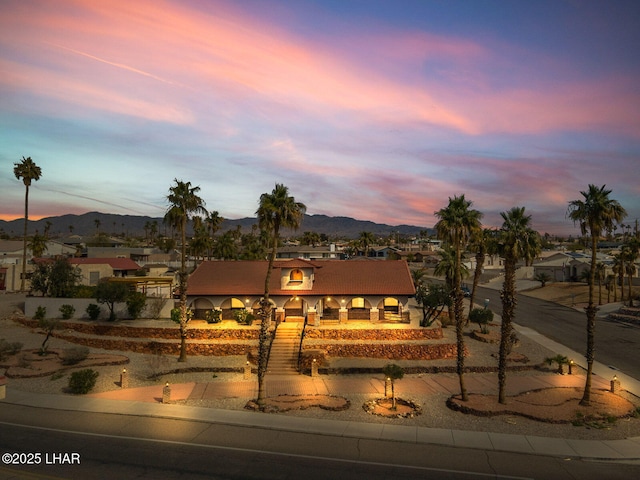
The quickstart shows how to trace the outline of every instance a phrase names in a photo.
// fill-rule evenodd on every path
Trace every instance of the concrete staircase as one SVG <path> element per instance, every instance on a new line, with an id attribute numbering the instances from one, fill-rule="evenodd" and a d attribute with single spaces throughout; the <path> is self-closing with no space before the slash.
<path id="1" fill-rule="evenodd" d="M 267 375 L 298 375 L 297 366 L 297 356 L 299 345 L 302 324 L 298 322 L 284 322 L 279 325 L 276 331 L 276 336 L 273 341 L 267 368 Z"/>

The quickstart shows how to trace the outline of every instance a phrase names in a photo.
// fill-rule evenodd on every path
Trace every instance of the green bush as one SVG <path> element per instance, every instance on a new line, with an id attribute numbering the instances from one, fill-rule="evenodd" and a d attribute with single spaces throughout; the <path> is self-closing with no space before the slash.
<path id="1" fill-rule="evenodd" d="M 145 307 L 147 298 L 145 294 L 140 292 L 130 292 L 126 300 L 127 309 L 129 316 L 133 319 L 139 319 Z"/>
<path id="2" fill-rule="evenodd" d="M 68 319 L 72 318 L 72 317 L 75 312 L 75 308 L 73 305 L 67 304 L 63 304 L 59 309 L 60 312 L 63 319 Z"/>
<path id="3" fill-rule="evenodd" d="M 41 320 L 45 318 L 46 316 L 46 307 L 42 306 L 38 306 L 34 315 L 34 319 L 39 320 Z"/>
<path id="4" fill-rule="evenodd" d="M 70 377 L 68 387 L 72 394 L 85 394 L 90 392 L 95 385 L 99 373 L 92 369 L 84 369 L 72 373 Z"/>
<path id="5" fill-rule="evenodd" d="M 252 325 L 255 318 L 255 316 L 246 309 L 242 309 L 234 311 L 234 319 L 240 324 L 248 325 Z"/>
<path id="6" fill-rule="evenodd" d="M 491 322 L 493 319 L 494 314 L 493 314 L 492 310 L 485 308 L 475 308 L 471 310 L 469 317 L 470 321 L 478 324 L 482 333 L 487 335 L 488 331 L 487 324 Z"/>
<path id="7" fill-rule="evenodd" d="M 211 309 L 213 310 L 208 310 L 206 313 L 206 320 L 208 324 L 220 323 L 222 319 L 222 311 L 218 309 Z"/>
<path id="8" fill-rule="evenodd" d="M 79 347 L 74 347 L 64 350 L 61 356 L 61 358 L 63 365 L 74 365 L 86 359 L 90 353 L 89 349 L 85 346 L 77 346 Z"/>
<path id="9" fill-rule="evenodd" d="M 99 317 L 101 313 L 101 308 L 96 304 L 92 303 L 87 306 L 86 311 L 86 312 L 91 320 L 97 320 Z"/>

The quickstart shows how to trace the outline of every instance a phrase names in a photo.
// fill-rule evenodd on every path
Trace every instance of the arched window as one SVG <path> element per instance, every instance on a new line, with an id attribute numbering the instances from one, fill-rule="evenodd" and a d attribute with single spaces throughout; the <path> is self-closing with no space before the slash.
<path id="1" fill-rule="evenodd" d="M 293 269 L 290 274 L 289 281 L 295 283 L 301 283 L 303 280 L 303 272 L 299 269 Z"/>

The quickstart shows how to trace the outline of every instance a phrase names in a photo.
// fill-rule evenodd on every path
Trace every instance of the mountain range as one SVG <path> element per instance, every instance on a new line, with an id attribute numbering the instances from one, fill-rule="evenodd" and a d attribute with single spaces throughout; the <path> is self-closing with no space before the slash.
<path id="1" fill-rule="evenodd" d="M 95 212 L 89 212 L 81 215 L 69 214 L 29 221 L 27 233 L 32 234 L 37 231 L 42 234 L 48 225 L 50 237 L 64 236 L 71 234 L 84 236 L 93 235 L 99 232 L 111 235 L 145 236 L 145 226 L 156 221 L 159 234 L 164 234 L 169 229 L 164 225 L 162 217 L 124 215 Z M 382 224 L 340 216 L 334 217 L 323 215 L 305 215 L 300 227 L 297 232 L 283 231 L 283 235 L 299 235 L 307 231 L 325 234 L 330 238 L 340 238 L 351 239 L 359 237 L 361 232 L 370 232 L 376 236 L 384 237 L 395 234 L 406 235 L 417 235 L 421 230 L 426 230 L 432 233 L 432 229 L 417 226 L 405 225 L 390 225 Z M 257 223 L 257 218 L 246 217 L 241 219 L 225 219 L 219 232 L 239 228 L 244 233 L 249 233 L 253 225 Z M 21 237 L 24 226 L 23 219 L 16 219 L 11 221 L 0 220 L 0 232 L 12 237 Z"/>

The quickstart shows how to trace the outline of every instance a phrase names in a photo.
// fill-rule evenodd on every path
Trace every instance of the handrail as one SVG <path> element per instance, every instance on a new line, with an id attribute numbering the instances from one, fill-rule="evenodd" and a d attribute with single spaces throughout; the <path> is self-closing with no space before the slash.
<path id="1" fill-rule="evenodd" d="M 301 358 L 302 346 L 305 334 L 305 330 L 308 323 L 308 317 L 305 315 L 303 326 L 300 337 L 299 348 L 298 352 L 297 367 L 298 372 L 301 372 Z"/>

